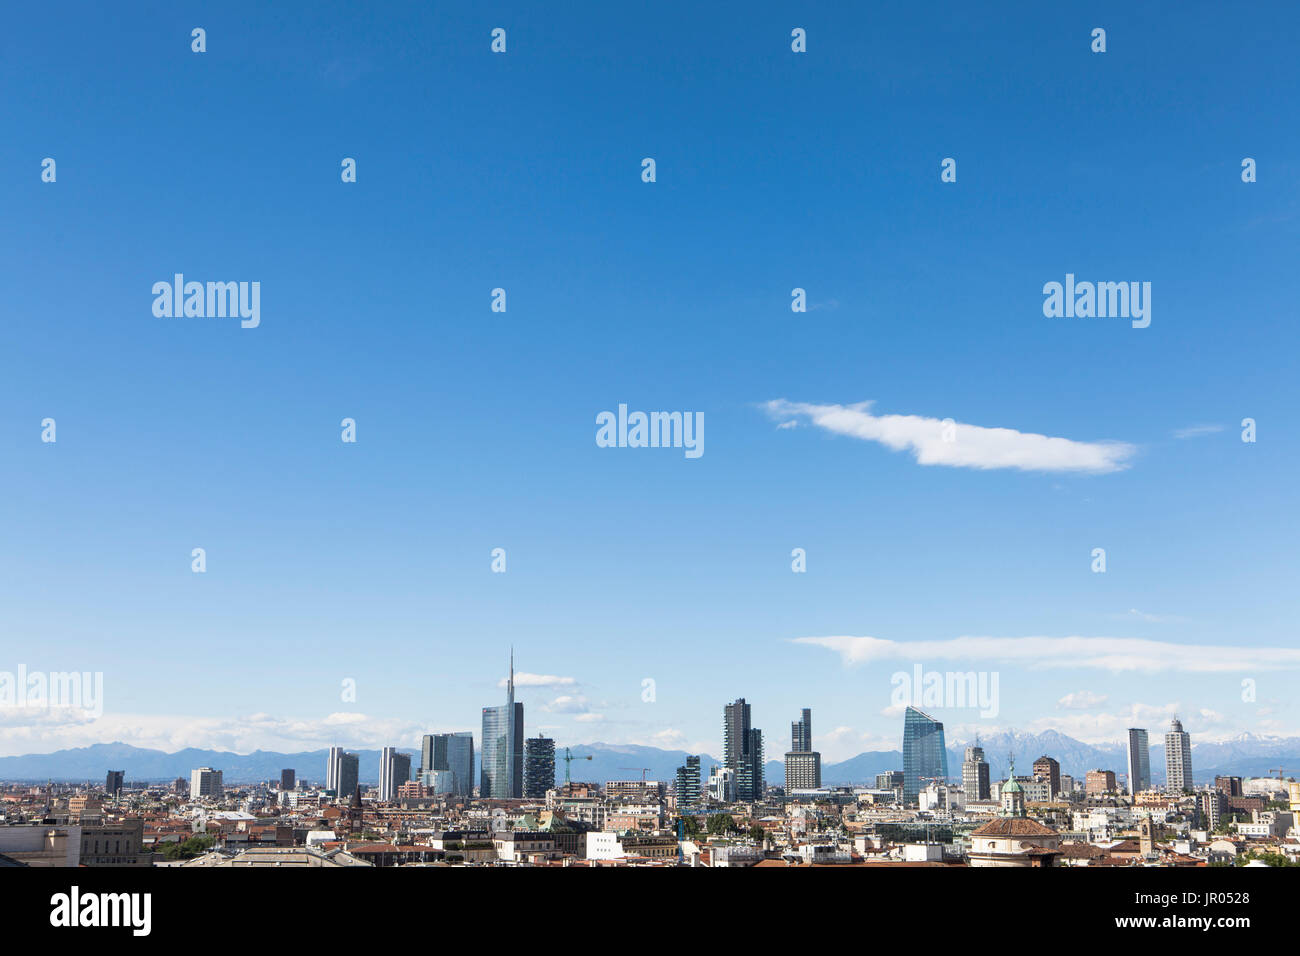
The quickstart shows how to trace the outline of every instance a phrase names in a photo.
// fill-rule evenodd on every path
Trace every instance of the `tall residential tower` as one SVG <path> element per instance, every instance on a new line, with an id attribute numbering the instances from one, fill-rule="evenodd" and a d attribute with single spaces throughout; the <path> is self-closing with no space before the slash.
<path id="1" fill-rule="evenodd" d="M 1170 731 L 1165 736 L 1165 745 L 1167 776 L 1167 790 L 1172 793 L 1179 793 L 1185 790 L 1191 790 L 1193 786 L 1192 765 L 1190 735 L 1184 731 L 1181 723 L 1176 717 L 1172 720 Z"/>

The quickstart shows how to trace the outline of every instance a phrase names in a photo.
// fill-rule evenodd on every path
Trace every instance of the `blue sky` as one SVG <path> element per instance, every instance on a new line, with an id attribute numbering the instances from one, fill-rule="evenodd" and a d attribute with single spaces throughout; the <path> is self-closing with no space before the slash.
<path id="1" fill-rule="evenodd" d="M 1135 723 L 1161 732 L 1177 710 L 1196 740 L 1244 732 L 1300 735 L 1300 714 L 1283 692 L 1295 680 L 1298 225 L 1293 7 L 1279 4 L 1240 16 L 1211 3 L 1011 5 L 997 15 L 960 5 L 845 11 L 837 4 L 616 7 L 408 3 L 388 6 L 154 3 L 123 10 L 69 3 L 6 12 L 1 33 L 0 269 L 7 298 L 0 361 L 0 669 L 104 671 L 104 716 L 0 714 L 0 753 L 24 753 L 114 739 L 160 748 L 412 744 L 424 730 L 477 730 L 480 707 L 499 702 L 509 645 L 523 673 L 527 723 L 566 744 L 601 740 L 719 751 L 723 703 L 745 695 L 775 754 L 804 705 L 828 758 L 899 745 L 889 675 L 913 668 L 998 671 L 1000 716 L 940 710 L 952 740 L 998 729 L 1055 729 L 1098 742 Z M 950 467 L 766 408 L 776 401 L 926 419 L 1131 448 L 1113 471 Z M 704 412 L 705 454 L 595 446 L 595 415 L 618 407 Z M 261 323 L 153 316 L 151 286 L 179 271 L 191 279 L 260 281 Z M 1042 288 L 1065 278 L 1152 282 L 1152 323 L 1044 317 Z M 1074 636 L 1167 644 L 1031 645 L 1006 640 Z M 825 637 L 872 637 L 891 645 L 813 642 Z M 358 182 L 340 182 L 341 158 L 357 159 Z M 207 29 L 207 53 L 190 52 L 191 28 Z M 942 158 L 957 159 L 958 182 L 940 183 Z M 791 313 L 792 288 L 807 289 L 809 312 Z M 357 420 L 357 444 L 339 441 L 343 417 Z M 807 29 L 808 53 L 790 51 L 792 28 Z M 807 550 L 808 573 L 791 573 L 793 547 Z M 42 158 L 57 160 L 57 183 L 40 182 Z M 494 547 L 507 549 L 507 573 L 489 571 Z M 206 548 L 207 573 L 190 572 L 193 547 Z M 641 182 L 641 158 L 656 158 L 657 182 Z M 39 441 L 44 417 L 57 420 L 57 443 Z M 1094 547 L 1107 549 L 1107 573 L 1090 572 Z M 489 311 L 494 287 L 507 289 L 508 311 Z M 488 49 L 496 26 L 507 29 L 507 53 Z M 1240 441 L 1244 417 L 1258 421 L 1258 442 Z M 1107 29 L 1107 53 L 1089 51 L 1096 26 Z M 1258 182 L 1240 181 L 1245 156 L 1258 161 Z M 1258 681 L 1257 701 L 1242 701 L 1241 679 Z M 357 701 L 339 700 L 344 678 L 357 681 Z"/>

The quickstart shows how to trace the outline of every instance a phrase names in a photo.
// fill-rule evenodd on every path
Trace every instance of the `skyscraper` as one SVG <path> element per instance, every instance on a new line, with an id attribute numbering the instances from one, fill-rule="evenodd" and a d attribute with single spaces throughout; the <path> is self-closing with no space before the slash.
<path id="1" fill-rule="evenodd" d="M 285 791 L 293 791 L 296 787 L 296 771 L 290 768 L 281 770 L 280 779 L 280 790 Z"/>
<path id="2" fill-rule="evenodd" d="M 687 756 L 685 766 L 679 767 L 676 772 L 675 789 L 678 813 L 683 814 L 693 813 L 699 808 L 701 793 L 701 773 L 699 756 Z"/>
<path id="3" fill-rule="evenodd" d="M 1127 766 L 1128 788 L 1130 795 L 1150 789 L 1150 759 L 1148 733 L 1146 729 L 1128 728 Z"/>
<path id="4" fill-rule="evenodd" d="M 482 751 L 480 797 L 486 799 L 517 799 L 523 796 L 523 757 L 524 733 L 523 704 L 514 701 L 513 650 L 511 653 L 506 705 L 482 708 Z"/>
<path id="5" fill-rule="evenodd" d="M 359 756 L 345 751 L 340 747 L 330 747 L 327 757 L 326 790 L 334 791 L 337 798 L 348 798 L 357 790 L 358 782 Z"/>
<path id="6" fill-rule="evenodd" d="M 791 752 L 810 752 L 812 748 L 811 712 L 810 708 L 804 708 L 801 713 L 801 720 L 792 723 L 792 736 Z"/>
<path id="7" fill-rule="evenodd" d="M 929 781 L 925 778 L 939 778 L 946 781 L 948 774 L 943 724 L 916 708 L 908 705 L 905 714 L 903 741 L 904 783 L 904 800 L 909 803 L 917 801 L 921 788 Z"/>
<path id="8" fill-rule="evenodd" d="M 765 789 L 763 771 L 763 744 L 761 731 L 751 727 L 751 708 L 743 697 L 724 707 L 724 765 L 734 771 L 736 778 L 737 800 L 747 802 L 761 800 Z"/>
<path id="9" fill-rule="evenodd" d="M 474 745 L 472 732 L 457 732 L 431 735 L 425 735 L 422 742 L 420 770 L 421 781 L 435 787 L 435 793 L 450 793 L 465 797 L 472 796 L 474 775 Z M 436 772 L 450 773 L 450 777 L 445 776 L 433 777 Z M 435 779 L 443 782 L 440 786 L 434 783 Z"/>
<path id="10" fill-rule="evenodd" d="M 524 782 L 524 797 L 531 799 L 544 799 L 548 790 L 555 787 L 555 741 L 551 738 L 539 736 L 527 739 L 525 745 Z"/>
<path id="11" fill-rule="evenodd" d="M 327 763 L 325 789 L 337 793 L 341 760 L 341 756 L 344 752 L 341 747 L 331 746 L 327 754 Z"/>
<path id="12" fill-rule="evenodd" d="M 764 748 L 762 730 L 755 728 L 750 728 L 748 736 L 748 744 L 738 779 L 738 800 L 761 801 L 765 794 L 764 763 Z"/>
<path id="13" fill-rule="evenodd" d="M 1175 717 L 1171 723 L 1171 729 L 1165 736 L 1165 745 L 1167 776 L 1167 790 L 1173 794 L 1192 789 L 1193 783 L 1190 735 L 1184 731 L 1181 722 Z"/>
<path id="14" fill-rule="evenodd" d="M 380 775 L 379 800 L 389 802 L 397 799 L 397 790 L 404 783 L 409 782 L 411 760 L 408 754 L 401 753 L 392 747 L 385 747 L 381 749 L 380 762 Z"/>
<path id="15" fill-rule="evenodd" d="M 966 748 L 962 770 L 962 784 L 967 801 L 987 801 L 991 798 L 990 775 L 990 767 L 986 760 L 983 748 L 977 745 Z"/>
<path id="16" fill-rule="evenodd" d="M 785 756 L 785 786 L 787 795 L 794 790 L 816 789 L 821 787 L 821 777 L 820 754 L 812 749 L 811 710 L 805 707 L 802 711 L 800 720 L 792 723 L 791 740 L 791 750 Z"/>
<path id="17" fill-rule="evenodd" d="M 124 771 L 117 771 L 111 770 L 107 772 L 105 789 L 108 796 L 116 796 L 123 789 Z"/>

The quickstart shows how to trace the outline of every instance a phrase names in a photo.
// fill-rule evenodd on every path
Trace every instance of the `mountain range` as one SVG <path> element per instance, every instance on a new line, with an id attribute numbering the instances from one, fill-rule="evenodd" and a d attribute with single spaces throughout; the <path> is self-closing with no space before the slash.
<path id="1" fill-rule="evenodd" d="M 258 750 L 248 754 L 190 748 L 171 753 L 113 742 L 31 755 L 0 757 L 0 781 L 102 781 L 108 769 L 125 771 L 126 781 L 152 782 L 188 778 L 192 769 L 205 766 L 223 770 L 224 782 L 232 784 L 278 779 L 282 769 L 293 768 L 301 781 L 324 780 L 327 750 L 285 753 Z M 1046 753 L 1059 761 L 1062 772 L 1081 780 L 1089 769 L 1106 769 L 1126 773 L 1125 744 L 1092 746 L 1051 730 L 1040 734 L 1003 733 L 980 739 L 993 781 L 1006 778 L 1010 755 L 1014 755 L 1017 775 L 1030 775 L 1033 760 Z M 1280 767 L 1291 775 L 1300 772 L 1300 738 L 1275 738 L 1245 734 L 1224 742 L 1192 744 L 1192 760 L 1196 782 L 1210 782 L 1215 775 L 1269 776 Z M 596 743 L 571 747 L 573 780 L 600 781 L 641 778 L 671 782 L 688 753 L 643 746 Z M 876 774 L 902 768 L 901 750 L 863 752 L 847 760 L 823 765 L 824 785 L 874 784 Z M 358 750 L 360 779 L 367 783 L 378 782 L 379 750 Z M 1153 784 L 1165 781 L 1164 747 L 1159 743 L 1151 747 L 1150 764 Z M 947 747 L 949 778 L 959 782 L 966 744 Z M 769 783 L 783 782 L 783 762 L 770 760 L 764 767 Z M 700 754 L 702 777 L 721 760 L 708 754 Z M 556 777 L 563 781 L 563 752 L 557 752 Z M 413 769 L 419 762 L 418 751 L 413 753 Z"/>

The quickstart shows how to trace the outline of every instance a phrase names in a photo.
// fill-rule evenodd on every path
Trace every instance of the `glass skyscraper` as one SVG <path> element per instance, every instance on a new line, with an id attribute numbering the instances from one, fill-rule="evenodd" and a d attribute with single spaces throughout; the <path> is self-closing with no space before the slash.
<path id="1" fill-rule="evenodd" d="M 905 715 L 903 745 L 904 800 L 909 803 L 917 801 L 921 790 L 927 782 L 926 778 L 940 778 L 945 781 L 948 777 L 947 758 L 943 724 L 913 706 L 908 706 Z"/>
<path id="2" fill-rule="evenodd" d="M 426 735 L 423 739 L 420 768 L 422 781 L 435 788 L 435 793 L 448 793 L 466 797 L 472 796 L 474 773 L 474 745 L 472 733 L 467 732 Z M 436 777 L 431 775 L 440 772 L 444 775 Z M 430 775 L 426 781 L 425 774 Z"/>
<path id="3" fill-rule="evenodd" d="M 1145 729 L 1128 728 L 1128 785 L 1130 796 L 1150 788 L 1150 762 L 1148 733 Z"/>
<path id="4" fill-rule="evenodd" d="M 513 656 L 512 651 L 507 691 L 507 703 L 501 706 L 482 708 L 482 741 L 480 797 L 484 799 L 517 799 L 523 796 L 523 758 L 524 736 L 523 704 L 514 701 Z"/>

